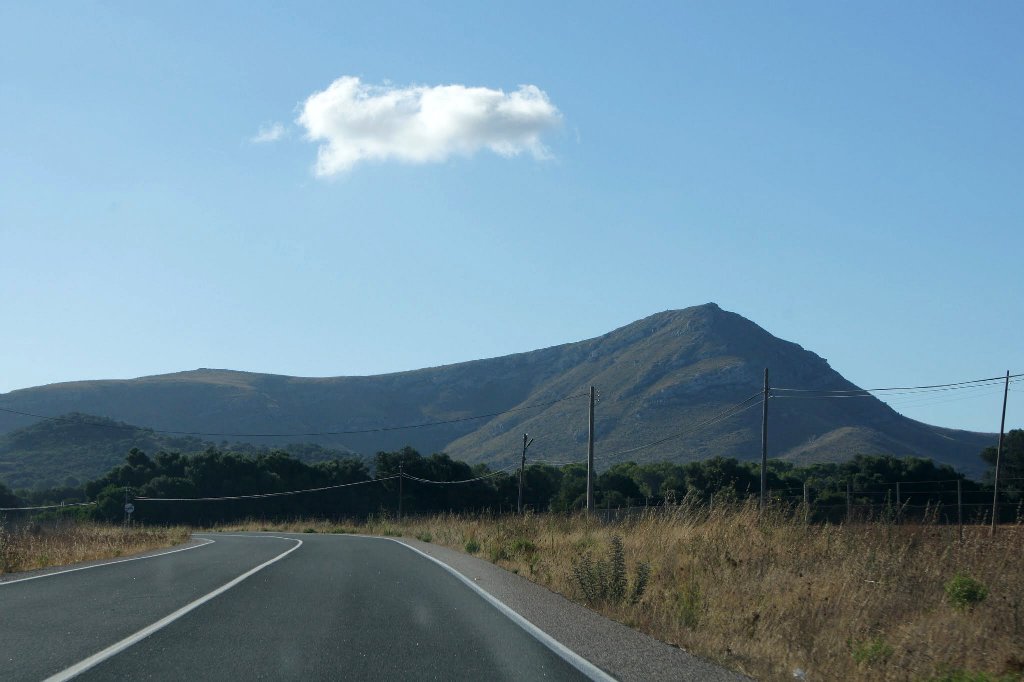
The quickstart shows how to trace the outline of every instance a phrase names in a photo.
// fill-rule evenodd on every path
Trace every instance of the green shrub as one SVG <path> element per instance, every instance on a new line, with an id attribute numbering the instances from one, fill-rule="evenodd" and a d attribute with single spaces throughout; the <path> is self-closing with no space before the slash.
<path id="1" fill-rule="evenodd" d="M 510 552 L 514 556 L 520 556 L 526 558 L 530 558 L 536 553 L 537 549 L 536 545 L 532 541 L 522 538 L 517 538 L 511 543 Z"/>
<path id="2" fill-rule="evenodd" d="M 464 548 L 467 553 L 473 554 L 477 553 L 480 549 L 480 545 L 475 538 L 471 538 L 465 542 Z"/>
<path id="3" fill-rule="evenodd" d="M 621 538 L 613 535 L 610 543 L 608 559 L 604 560 L 595 560 L 590 551 L 585 551 L 573 562 L 571 570 L 574 584 L 587 603 L 594 604 L 607 602 L 620 603 L 626 598 L 628 581 L 624 550 Z M 649 565 L 639 564 L 633 583 L 633 588 L 629 595 L 631 603 L 638 601 L 646 587 L 649 576 Z"/>
<path id="4" fill-rule="evenodd" d="M 635 577 L 631 587 L 629 600 L 631 604 L 635 604 L 639 602 L 645 592 L 650 576 L 650 564 L 646 562 L 640 562 L 637 566 Z"/>
<path id="5" fill-rule="evenodd" d="M 488 555 L 489 559 L 492 563 L 501 560 L 507 560 L 511 558 L 506 548 L 500 543 L 500 542 L 496 542 L 491 544 L 488 550 Z"/>
<path id="6" fill-rule="evenodd" d="M 945 588 L 946 599 L 953 607 L 962 610 L 973 608 L 985 600 L 988 594 L 988 588 L 979 581 L 965 574 L 959 573 L 946 583 Z"/>
<path id="7" fill-rule="evenodd" d="M 855 662 L 860 665 L 871 666 L 884 662 L 893 655 L 894 649 L 889 645 L 880 637 L 876 637 L 854 645 L 851 648 L 851 654 Z"/>
<path id="8" fill-rule="evenodd" d="M 432 542 L 432 535 L 428 532 L 425 531 L 417 533 L 415 537 L 423 542 L 428 543 Z"/>
<path id="9" fill-rule="evenodd" d="M 694 580 L 690 580 L 676 592 L 676 608 L 678 617 L 681 623 L 686 627 L 693 629 L 699 624 L 702 610 L 702 606 L 701 591 L 699 586 Z"/>

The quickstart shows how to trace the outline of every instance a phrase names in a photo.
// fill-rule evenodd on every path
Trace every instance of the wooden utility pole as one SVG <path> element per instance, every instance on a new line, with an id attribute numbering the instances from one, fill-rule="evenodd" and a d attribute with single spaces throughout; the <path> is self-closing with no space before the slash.
<path id="1" fill-rule="evenodd" d="M 991 528 L 990 532 L 991 536 L 995 534 L 998 522 L 998 490 L 1001 456 L 1004 438 L 1005 419 L 1010 372 L 1007 369 L 1004 387 L 1004 393 L 998 445 L 993 484 L 993 498 Z"/>
<path id="2" fill-rule="evenodd" d="M 403 494 L 404 470 L 404 463 L 400 462 L 399 467 L 399 484 L 398 507 L 398 520 L 401 520 L 402 516 Z"/>
<path id="3" fill-rule="evenodd" d="M 766 503 L 767 475 L 767 444 L 768 422 L 769 375 L 768 368 L 765 368 L 764 373 L 763 396 L 762 423 L 761 473 L 760 488 L 759 510 L 763 510 Z"/>
<path id="4" fill-rule="evenodd" d="M 524 472 L 526 460 L 526 452 L 533 439 L 531 439 L 527 443 L 528 435 L 524 433 L 523 438 L 522 460 L 519 475 L 518 508 L 518 513 L 523 514 L 523 500 L 524 478 Z"/>
<path id="5" fill-rule="evenodd" d="M 594 508 L 595 481 L 594 462 L 594 448 L 595 426 L 594 420 L 595 408 L 595 386 L 590 386 L 589 418 L 587 479 L 586 503 L 588 512 L 593 514 Z"/>

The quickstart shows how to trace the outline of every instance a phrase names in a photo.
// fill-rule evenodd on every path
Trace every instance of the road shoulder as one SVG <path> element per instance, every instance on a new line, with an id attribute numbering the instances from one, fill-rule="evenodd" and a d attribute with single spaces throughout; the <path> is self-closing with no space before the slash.
<path id="1" fill-rule="evenodd" d="M 440 561 L 457 571 L 485 591 L 515 611 L 565 646 L 623 682 L 635 681 L 687 680 L 715 682 L 750 679 L 609 619 L 524 578 L 486 561 L 449 548 L 408 538 L 398 540 Z"/>

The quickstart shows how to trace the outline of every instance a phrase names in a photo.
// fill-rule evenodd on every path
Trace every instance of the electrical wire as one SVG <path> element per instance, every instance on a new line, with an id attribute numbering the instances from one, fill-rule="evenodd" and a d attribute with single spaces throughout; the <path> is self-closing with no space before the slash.
<path id="1" fill-rule="evenodd" d="M 23 507 L 0 507 L 0 511 L 40 510 L 53 509 L 76 507 L 96 505 L 96 502 L 86 502 L 82 503 L 71 503 L 56 505 L 35 506 Z"/>
<path id="2" fill-rule="evenodd" d="M 398 474 L 388 477 L 350 483 L 306 489 L 280 492 L 244 495 L 232 496 L 189 498 L 132 497 L 135 501 L 159 502 L 185 502 L 253 499 L 295 495 L 300 494 L 377 483 L 397 478 L 401 476 Z"/>
<path id="3" fill-rule="evenodd" d="M 818 393 L 830 395 L 855 394 L 904 391 L 919 391 L 953 389 L 975 385 L 1008 380 L 1006 376 L 988 378 L 942 384 L 902 387 L 889 387 L 866 389 L 814 389 L 800 388 L 772 387 L 771 391 L 776 391 L 800 393 Z M 1016 379 L 1024 376 L 1024 374 L 1010 374 L 1008 379 Z"/>
<path id="4" fill-rule="evenodd" d="M 492 413 L 410 425 L 351 430 L 296 433 L 230 433 L 183 431 L 154 429 L 125 424 L 111 424 L 60 417 L 47 416 L 4 408 L 0 408 L 3 412 L 52 421 L 81 424 L 106 428 L 138 430 L 146 430 L 156 433 L 171 435 L 184 435 L 214 437 L 252 438 L 259 437 L 302 437 L 348 435 L 385 432 L 423 428 L 489 418 L 505 414 L 548 406 L 590 394 L 576 394 L 546 402 L 533 404 Z"/>
<path id="5" fill-rule="evenodd" d="M 511 470 L 517 469 L 519 465 L 511 465 L 501 469 L 475 478 L 456 481 L 436 481 L 417 477 L 403 473 L 400 475 L 404 478 L 422 483 L 440 485 L 449 485 L 470 483 L 492 478 Z"/>
<path id="6" fill-rule="evenodd" d="M 528 461 L 527 466 L 538 464 L 553 466 L 564 466 L 572 464 L 585 464 L 587 460 L 558 461 L 542 459 L 532 459 Z"/>
<path id="7" fill-rule="evenodd" d="M 607 459 L 638 451 L 676 439 L 705 427 L 736 415 L 761 403 L 762 401 L 750 402 L 762 396 L 761 390 L 744 400 L 730 407 L 718 414 L 685 430 L 660 439 L 627 449 L 600 455 L 600 459 Z"/>

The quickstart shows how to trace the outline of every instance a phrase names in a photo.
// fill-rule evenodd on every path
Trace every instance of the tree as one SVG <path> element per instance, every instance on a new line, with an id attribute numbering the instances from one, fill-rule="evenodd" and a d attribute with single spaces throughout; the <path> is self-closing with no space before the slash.
<path id="1" fill-rule="evenodd" d="M 553 511 L 574 511 L 585 508 L 586 504 L 587 470 L 585 464 L 575 463 L 562 467 L 562 477 L 557 495 L 551 500 L 551 507 Z"/>
<path id="2" fill-rule="evenodd" d="M 6 485 L 0 482 L 0 507 L 15 507 L 22 506 L 20 498 L 13 493 Z"/>
<path id="3" fill-rule="evenodd" d="M 1024 490 L 1024 472 L 1024 429 L 1014 429 L 1006 433 L 1004 437 L 1000 463 L 1000 488 L 1007 490 Z M 997 451 L 997 446 L 990 446 L 981 452 L 980 457 L 991 467 L 985 476 L 991 481 L 993 477 Z"/>

